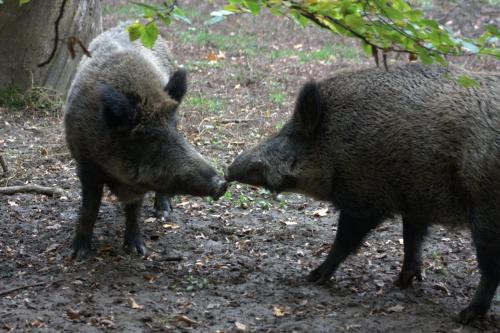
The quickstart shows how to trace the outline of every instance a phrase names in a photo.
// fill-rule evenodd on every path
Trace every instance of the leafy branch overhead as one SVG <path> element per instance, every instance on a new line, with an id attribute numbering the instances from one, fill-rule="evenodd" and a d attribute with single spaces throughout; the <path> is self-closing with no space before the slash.
<path id="1" fill-rule="evenodd" d="M 182 21 L 189 24 L 191 23 L 182 9 L 177 6 L 177 0 L 169 0 L 160 5 L 151 5 L 143 3 L 133 3 L 137 6 L 141 8 L 143 13 L 142 15 L 145 20 L 146 18 L 146 23 L 138 21 L 135 22 L 128 27 L 129 36 L 132 41 L 139 39 L 145 47 L 152 48 L 159 34 L 159 31 L 156 22 L 160 21 L 167 26 L 171 24 L 172 19 Z"/>
<path id="2" fill-rule="evenodd" d="M 379 49 L 383 54 L 385 60 L 385 54 L 389 52 L 405 53 L 409 54 L 411 60 L 418 58 L 427 65 L 435 62 L 446 64 L 445 56 L 470 55 L 492 55 L 500 60 L 500 51 L 498 47 L 500 31 L 498 27 L 493 25 L 487 25 L 483 34 L 477 38 L 469 38 L 460 36 L 447 27 L 441 25 L 436 21 L 425 17 L 422 11 L 412 7 L 404 0 L 233 0 L 229 0 L 223 11 L 212 12 L 212 22 L 221 21 L 225 16 L 237 13 L 250 13 L 257 15 L 266 7 L 273 15 L 290 17 L 303 26 L 313 23 L 336 34 L 345 36 L 358 38 L 362 43 L 364 51 L 370 55 L 374 55 L 377 62 Z"/>

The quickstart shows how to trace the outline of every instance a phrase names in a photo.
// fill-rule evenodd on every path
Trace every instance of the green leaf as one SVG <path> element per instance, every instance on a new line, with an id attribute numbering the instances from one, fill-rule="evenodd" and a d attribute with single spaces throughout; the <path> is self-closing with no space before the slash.
<path id="1" fill-rule="evenodd" d="M 362 43 L 362 47 L 364 52 L 367 56 L 372 56 L 373 54 L 373 50 L 372 46 L 363 41 Z"/>
<path id="2" fill-rule="evenodd" d="M 460 75 L 457 80 L 458 83 L 462 86 L 466 88 L 472 87 L 474 86 L 478 86 L 479 84 L 476 80 L 472 79 L 472 78 L 465 75 Z"/>
<path id="3" fill-rule="evenodd" d="M 172 17 L 175 19 L 179 21 L 181 21 L 187 24 L 191 24 L 192 23 L 184 11 L 179 7 L 175 7 L 172 13 Z"/>
<path id="4" fill-rule="evenodd" d="M 169 26 L 171 24 L 171 20 L 172 21 L 170 16 L 162 16 L 161 19 L 163 23 L 167 26 Z"/>
<path id="5" fill-rule="evenodd" d="M 150 10 L 154 12 L 158 12 L 161 11 L 161 8 L 143 3 L 135 2 L 133 2 L 134 5 L 140 7 L 144 9 Z"/>
<path id="6" fill-rule="evenodd" d="M 310 22 L 308 18 L 304 16 L 299 13 L 295 12 L 293 12 L 292 15 L 295 21 L 303 27 L 309 24 Z"/>
<path id="7" fill-rule="evenodd" d="M 144 25 L 138 22 L 136 22 L 127 27 L 127 32 L 128 30 L 130 40 L 133 41 L 134 41 L 140 38 L 143 30 L 144 30 Z"/>
<path id="8" fill-rule="evenodd" d="M 462 47 L 468 51 L 475 54 L 479 53 L 479 48 L 475 45 L 472 43 L 465 41 L 461 41 Z"/>
<path id="9" fill-rule="evenodd" d="M 365 26 L 365 22 L 364 21 L 361 17 L 357 15 L 351 14 L 352 15 L 347 15 L 345 18 L 346 23 L 356 31 L 360 33 L 362 33 L 366 30 L 364 26 Z"/>
<path id="10" fill-rule="evenodd" d="M 491 33 L 493 35 L 498 35 L 500 34 L 500 30 L 497 26 L 493 25 L 486 25 L 486 27 L 485 27 L 487 31 Z"/>
<path id="11" fill-rule="evenodd" d="M 225 16 L 215 16 L 209 19 L 204 22 L 205 25 L 213 25 L 222 22 L 224 19 L 225 21 Z"/>
<path id="12" fill-rule="evenodd" d="M 383 6 L 383 11 L 386 13 L 389 18 L 396 20 L 402 19 L 404 16 L 400 11 L 396 9 L 389 6 L 385 6 L 384 8 Z"/>
<path id="13" fill-rule="evenodd" d="M 496 48 L 483 48 L 485 49 L 480 49 L 482 50 L 478 53 L 481 54 L 494 56 L 499 59 L 500 59 L 500 49 Z"/>
<path id="14" fill-rule="evenodd" d="M 244 2 L 244 3 L 248 9 L 249 9 L 252 14 L 257 15 L 259 14 L 261 8 L 259 2 L 256 0 L 248 0 Z"/>
<path id="15" fill-rule="evenodd" d="M 438 54 L 434 56 L 434 60 L 438 63 L 443 66 L 448 66 L 448 63 L 444 56 Z"/>
<path id="16" fill-rule="evenodd" d="M 432 57 L 426 49 L 420 47 L 418 51 L 418 56 L 421 60 L 423 64 L 429 65 L 433 63 L 433 59 Z"/>
<path id="17" fill-rule="evenodd" d="M 19 0 L 19 5 L 21 5 L 21 6 L 30 2 L 30 0 Z M 3 1 L 2 2 L 3 4 Z"/>
<path id="18" fill-rule="evenodd" d="M 223 7 L 224 9 L 222 10 L 227 11 L 233 13 L 241 12 L 240 11 L 240 9 L 238 5 L 234 4 L 228 4 Z"/>
<path id="19" fill-rule="evenodd" d="M 159 32 L 157 25 L 153 22 L 149 22 L 142 31 L 140 38 L 143 45 L 148 48 L 152 48 L 153 47 L 156 40 L 158 38 Z"/>

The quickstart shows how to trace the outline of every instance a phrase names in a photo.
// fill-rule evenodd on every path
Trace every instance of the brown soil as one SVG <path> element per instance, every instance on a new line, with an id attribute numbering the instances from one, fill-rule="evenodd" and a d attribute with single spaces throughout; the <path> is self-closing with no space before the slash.
<path id="1" fill-rule="evenodd" d="M 357 255 L 347 259 L 328 286 L 310 285 L 305 279 L 306 274 L 323 260 L 335 235 L 337 214 L 333 207 L 295 194 L 285 194 L 275 199 L 261 189 L 233 184 L 227 195 L 217 202 L 201 198 L 175 197 L 174 211 L 169 221 L 154 219 L 151 196 L 144 206 L 144 234 L 151 253 L 147 259 L 127 255 L 121 248 L 124 227 L 122 211 L 112 195 L 105 196 L 96 227 L 93 245 L 96 252 L 85 262 L 71 262 L 69 256 L 80 197 L 74 164 L 65 146 L 61 126 L 61 115 L 34 110 L 9 110 L 0 108 L 0 150 L 12 171 L 0 178 L 0 186 L 30 184 L 63 187 L 65 195 L 54 197 L 32 194 L 0 195 L 0 330 L 16 332 L 28 331 L 53 332 L 141 331 L 206 332 L 453 332 L 500 331 L 500 300 L 498 293 L 487 318 L 465 327 L 451 319 L 472 298 L 479 276 L 469 231 L 434 227 L 427 239 L 424 254 L 425 279 L 402 291 L 393 285 L 402 263 L 402 236 L 400 220 L 387 221 L 368 237 Z M 178 22 L 163 32 L 177 60 L 191 72 L 189 96 L 183 106 L 182 130 L 193 144 L 222 171 L 240 151 L 253 145 L 281 125 L 293 108 L 294 94 L 308 78 L 324 78 L 337 69 L 371 62 L 352 51 L 356 44 L 329 35 L 312 27 L 302 29 L 290 21 L 265 15 L 257 17 L 233 17 L 216 26 L 204 26 L 206 14 L 218 6 L 193 0 L 183 2 L 193 21 L 192 27 Z M 131 13 L 124 13 L 123 1 L 104 1 L 107 12 L 121 8 L 120 14 L 107 15 L 103 21 L 108 28 Z M 498 62 L 483 60 L 466 63 L 474 68 L 498 70 Z M 181 261 L 169 261 L 179 256 Z"/>

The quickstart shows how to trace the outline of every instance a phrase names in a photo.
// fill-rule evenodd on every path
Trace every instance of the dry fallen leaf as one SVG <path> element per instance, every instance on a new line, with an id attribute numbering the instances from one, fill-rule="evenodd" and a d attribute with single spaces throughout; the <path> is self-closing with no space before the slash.
<path id="1" fill-rule="evenodd" d="M 113 246 L 110 244 L 104 244 L 99 248 L 98 253 L 100 254 L 108 252 L 111 252 L 113 250 Z"/>
<path id="2" fill-rule="evenodd" d="M 211 61 L 224 60 L 225 58 L 225 54 L 223 52 L 219 51 L 218 53 L 212 52 L 209 53 L 207 57 L 208 60 Z"/>
<path id="3" fill-rule="evenodd" d="M 80 315 L 79 311 L 75 310 L 71 308 L 68 308 L 66 311 L 66 313 L 69 319 L 74 320 L 78 320 L 80 319 Z"/>
<path id="4" fill-rule="evenodd" d="M 398 313 L 403 311 L 404 310 L 404 306 L 403 306 L 399 304 L 388 308 L 387 311 L 391 312 L 395 312 Z"/>
<path id="5" fill-rule="evenodd" d="M 433 288 L 439 290 L 440 290 L 444 292 L 449 296 L 451 296 L 450 292 L 444 283 L 440 282 L 442 283 L 438 283 L 434 284 Z"/>
<path id="6" fill-rule="evenodd" d="M 165 223 L 167 224 L 163 224 L 163 228 L 170 229 L 175 229 L 179 228 L 179 225 L 171 223 Z"/>
<path id="7" fill-rule="evenodd" d="M 278 306 L 273 306 L 273 315 L 277 317 L 283 317 L 285 315 L 285 311 L 284 308 L 276 307 Z"/>
<path id="8" fill-rule="evenodd" d="M 46 328 L 48 327 L 47 324 L 44 323 L 38 320 L 34 320 L 30 322 L 30 326 L 36 328 Z"/>
<path id="9" fill-rule="evenodd" d="M 128 305 L 131 307 L 129 308 L 136 309 L 143 309 L 144 307 L 143 305 L 139 305 L 132 297 L 130 297 L 127 299 Z"/>
<path id="10" fill-rule="evenodd" d="M 241 332 L 245 332 L 247 330 L 247 326 L 246 325 L 239 322 L 235 322 L 236 331 Z"/>
<path id="11" fill-rule="evenodd" d="M 156 218 L 154 217 L 150 217 L 146 219 L 145 218 L 144 223 L 152 223 L 156 221 Z"/>
<path id="12" fill-rule="evenodd" d="M 327 206 L 326 208 L 322 208 L 314 211 L 312 212 L 313 216 L 319 217 L 323 217 L 326 216 L 329 210 L 329 209 Z"/>
<path id="13" fill-rule="evenodd" d="M 145 274 L 144 273 L 143 278 L 146 280 L 151 283 L 155 281 L 157 278 L 158 277 L 152 274 Z"/>
<path id="14" fill-rule="evenodd" d="M 99 318 L 98 321 L 99 324 L 102 325 L 109 327 L 115 326 L 114 325 L 114 324 L 112 320 L 107 318 Z"/>
<path id="15" fill-rule="evenodd" d="M 196 324 L 198 323 L 194 320 L 184 315 L 177 315 L 175 318 L 176 320 L 184 322 L 190 325 Z"/>

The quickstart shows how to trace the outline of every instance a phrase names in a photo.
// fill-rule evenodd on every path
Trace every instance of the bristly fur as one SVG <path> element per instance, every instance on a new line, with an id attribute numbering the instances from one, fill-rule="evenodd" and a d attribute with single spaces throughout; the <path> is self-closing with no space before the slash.
<path id="1" fill-rule="evenodd" d="M 105 32 L 92 41 L 89 48 L 93 58 L 86 58 L 80 64 L 69 93 L 65 109 L 64 121 L 66 138 L 70 150 L 77 163 L 78 174 L 82 188 L 82 202 L 77 232 L 73 244 L 74 256 L 84 256 L 90 248 L 93 227 L 98 213 L 103 188 L 106 184 L 124 205 L 126 218 L 125 247 L 144 255 L 145 249 L 138 222 L 140 206 L 144 195 L 147 191 L 156 191 L 156 210 L 164 217 L 170 208 L 166 195 L 185 194 L 218 197 L 225 192 L 226 183 L 207 162 L 187 141 L 177 128 L 176 111 L 187 90 L 186 71 L 175 70 L 165 42 L 160 36 L 152 49 L 145 48 L 139 41 L 130 42 L 125 23 Z"/>
<path id="2" fill-rule="evenodd" d="M 308 83 L 300 91 L 292 118 L 279 133 L 237 157 L 229 169 L 228 179 L 279 190 L 297 192 L 330 202 L 340 210 L 339 225 L 335 242 L 325 262 L 311 272 L 308 280 L 321 283 L 327 281 L 347 255 L 355 251 L 365 235 L 383 221 L 397 214 L 402 215 L 404 233 L 405 257 L 398 283 L 403 287 L 409 285 L 414 277 L 421 278 L 421 242 L 430 224 L 470 225 L 477 251 L 482 277 L 477 293 L 468 308 L 461 312 L 459 320 L 465 323 L 485 313 L 488 309 L 500 279 L 500 139 L 500 73 L 471 73 L 452 67 L 449 72 L 441 66 L 426 66 L 415 63 L 391 66 L 389 71 L 379 68 L 354 69 L 337 72 L 331 78 L 315 83 Z M 477 86 L 465 88 L 452 78 L 462 74 L 468 75 L 478 82 Z"/>

